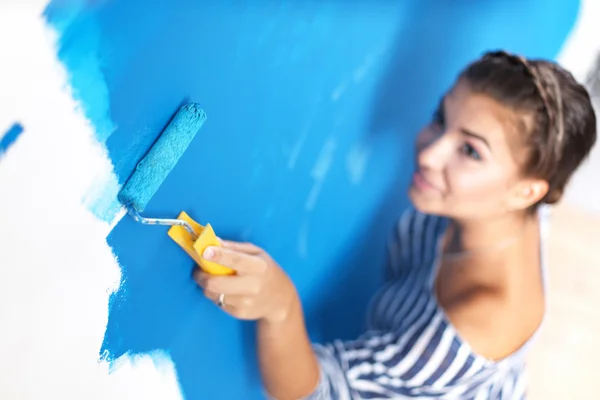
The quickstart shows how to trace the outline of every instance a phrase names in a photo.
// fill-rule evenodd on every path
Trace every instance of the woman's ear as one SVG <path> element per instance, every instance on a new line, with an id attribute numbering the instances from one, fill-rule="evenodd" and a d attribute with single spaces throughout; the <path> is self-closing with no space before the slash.
<path id="1" fill-rule="evenodd" d="M 509 210 L 522 210 L 530 207 L 542 200 L 549 190 L 549 185 L 547 181 L 539 179 L 528 179 L 524 180 L 521 180 L 511 191 L 508 201 Z"/>

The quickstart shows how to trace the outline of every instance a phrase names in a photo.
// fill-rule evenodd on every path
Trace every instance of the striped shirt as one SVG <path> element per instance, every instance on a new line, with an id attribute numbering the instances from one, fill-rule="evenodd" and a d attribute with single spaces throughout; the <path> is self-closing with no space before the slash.
<path id="1" fill-rule="evenodd" d="M 321 369 L 321 378 L 316 391 L 304 400 L 397 399 L 511 399 L 524 399 L 526 395 L 526 380 L 524 368 L 524 354 L 533 338 L 514 353 L 500 361 L 491 361 L 475 353 L 466 342 L 461 339 L 435 297 L 434 281 L 439 260 L 441 238 L 448 224 L 448 219 L 421 213 L 410 208 L 402 216 L 390 245 L 390 259 L 388 277 L 385 284 L 373 299 L 367 319 L 368 332 L 356 340 L 347 342 L 337 341 L 327 345 L 314 345 Z M 542 239 L 545 234 L 547 208 L 539 210 Z M 542 250 L 542 272 L 544 263 Z"/>

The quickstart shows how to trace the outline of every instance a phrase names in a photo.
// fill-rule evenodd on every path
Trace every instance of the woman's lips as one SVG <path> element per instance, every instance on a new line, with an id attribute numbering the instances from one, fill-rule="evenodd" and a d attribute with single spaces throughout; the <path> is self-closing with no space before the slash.
<path id="1" fill-rule="evenodd" d="M 427 180 L 423 174 L 419 171 L 418 171 L 414 173 L 412 182 L 414 187 L 421 191 L 433 191 L 440 192 L 440 189 L 439 189 Z"/>

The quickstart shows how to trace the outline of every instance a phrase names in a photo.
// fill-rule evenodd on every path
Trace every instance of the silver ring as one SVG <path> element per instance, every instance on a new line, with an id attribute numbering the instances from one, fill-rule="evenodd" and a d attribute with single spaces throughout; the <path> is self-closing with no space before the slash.
<path id="1" fill-rule="evenodd" d="M 217 303 L 218 306 L 222 308 L 224 307 L 225 294 L 221 293 L 218 298 Z"/>

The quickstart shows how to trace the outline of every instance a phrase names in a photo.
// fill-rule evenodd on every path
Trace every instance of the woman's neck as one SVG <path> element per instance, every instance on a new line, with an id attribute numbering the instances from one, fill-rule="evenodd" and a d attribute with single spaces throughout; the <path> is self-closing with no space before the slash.
<path id="1" fill-rule="evenodd" d="M 503 217 L 464 221 L 451 220 L 443 242 L 442 265 L 448 268 L 446 272 L 451 271 L 450 275 L 460 277 L 463 285 L 485 286 L 499 290 L 512 290 L 519 289 L 519 282 L 529 281 L 537 276 L 539 261 L 539 227 L 536 215 L 507 215 Z M 532 278 L 524 279 L 523 275 Z"/>
<path id="2" fill-rule="evenodd" d="M 524 236 L 537 222 L 534 215 L 512 213 L 496 217 L 481 219 L 470 219 L 466 220 L 452 219 L 449 226 L 445 246 L 445 253 L 475 252 L 484 251 L 487 249 L 491 250 L 502 247 L 513 242 L 517 242 L 519 238 Z"/>

